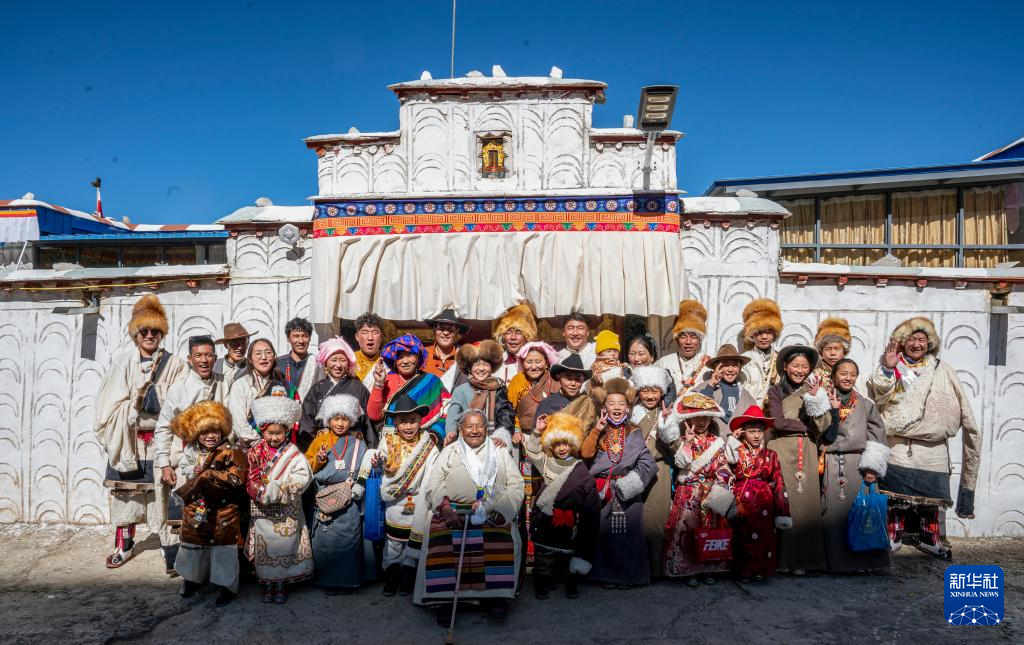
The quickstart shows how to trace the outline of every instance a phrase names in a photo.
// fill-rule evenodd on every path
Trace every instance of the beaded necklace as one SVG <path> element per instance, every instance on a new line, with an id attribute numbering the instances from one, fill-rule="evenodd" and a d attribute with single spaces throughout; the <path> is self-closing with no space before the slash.
<path id="1" fill-rule="evenodd" d="M 609 429 L 606 435 L 606 452 L 612 464 L 617 464 L 622 461 L 624 454 L 624 447 L 626 435 L 626 416 L 617 424 L 608 418 Z"/>
<path id="2" fill-rule="evenodd" d="M 851 390 L 848 396 L 839 396 L 840 400 L 839 417 L 841 422 L 845 422 L 845 421 L 855 408 L 858 398 L 856 391 Z"/>

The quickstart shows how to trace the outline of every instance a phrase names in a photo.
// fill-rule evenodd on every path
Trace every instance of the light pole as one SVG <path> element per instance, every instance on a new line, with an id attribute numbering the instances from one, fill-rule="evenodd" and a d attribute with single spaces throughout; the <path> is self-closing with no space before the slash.
<path id="1" fill-rule="evenodd" d="M 642 88 L 640 100 L 638 120 L 639 128 L 646 133 L 646 139 L 647 143 L 642 170 L 643 174 L 643 190 L 650 190 L 651 165 L 653 150 L 658 135 L 670 126 L 679 86 L 667 85 L 657 85 Z"/>

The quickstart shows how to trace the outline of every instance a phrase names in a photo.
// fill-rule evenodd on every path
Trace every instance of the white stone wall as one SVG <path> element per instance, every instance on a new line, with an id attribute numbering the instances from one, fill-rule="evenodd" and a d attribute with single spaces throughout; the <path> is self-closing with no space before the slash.
<path id="1" fill-rule="evenodd" d="M 526 95 L 515 99 L 489 99 L 475 94 L 471 100 L 410 98 L 399 108 L 400 135 L 385 142 L 366 143 L 344 142 L 328 145 L 317 163 L 320 196 L 367 193 L 408 194 L 453 193 L 532 194 L 570 189 L 643 187 L 642 164 L 645 142 L 594 143 L 590 141 L 593 104 L 581 91 L 559 98 Z M 504 178 L 481 178 L 478 141 L 479 134 L 511 134 L 511 146 L 507 147 L 509 174 Z M 651 189 L 672 189 L 676 188 L 675 145 L 659 142 L 653 151 Z"/>
<path id="2" fill-rule="evenodd" d="M 706 350 L 713 351 L 720 343 L 737 341 L 743 308 L 753 297 L 775 297 L 783 308 L 786 325 L 783 343 L 810 341 L 821 318 L 834 314 L 848 318 L 855 338 L 852 355 L 865 369 L 876 362 L 888 333 L 901 320 L 918 313 L 933 317 L 943 337 L 942 357 L 954 365 L 966 385 L 983 431 L 982 464 L 977 493 L 977 519 L 965 523 L 949 513 L 951 534 L 1024 536 L 1024 416 L 1018 408 L 1024 389 L 1024 321 L 1017 315 L 1010 318 L 1007 366 L 987 366 L 989 344 L 987 292 L 980 288 L 956 290 L 951 287 L 848 284 L 840 290 L 833 282 L 813 282 L 801 288 L 777 278 L 778 234 L 767 225 L 729 227 L 697 223 L 680 237 L 692 295 L 710 306 Z M 110 355 L 130 343 L 124 332 L 131 306 L 142 291 L 121 291 L 103 299 L 102 317 L 95 330 L 86 329 L 83 317 L 52 314 L 53 306 L 74 304 L 59 292 L 0 291 L 0 463 L 0 522 L 43 522 L 103 523 L 108 517 L 107 495 L 102 485 L 105 458 L 93 435 L 93 400 Z M 304 315 L 309 306 L 309 240 L 301 256 L 272 236 L 246 235 L 228 242 L 229 261 L 234 267 L 230 286 L 205 282 L 195 293 L 179 285 L 157 291 L 170 316 L 169 347 L 182 355 L 189 335 L 219 332 L 223 323 L 237 319 L 284 351 L 283 325 L 291 316 Z M 959 445 L 954 451 L 954 471 L 959 467 Z M 1012 304 L 1024 304 L 1020 293 Z"/>

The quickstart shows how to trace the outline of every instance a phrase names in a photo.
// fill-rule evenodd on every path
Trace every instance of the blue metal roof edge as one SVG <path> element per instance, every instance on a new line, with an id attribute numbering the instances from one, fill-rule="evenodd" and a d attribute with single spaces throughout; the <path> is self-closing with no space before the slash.
<path id="1" fill-rule="evenodd" d="M 780 184 L 804 181 L 824 181 L 835 179 L 899 176 L 940 172 L 949 172 L 990 169 L 1018 166 L 1024 167 L 1024 159 L 1001 159 L 978 162 L 968 162 L 955 164 L 849 171 L 756 177 L 714 180 L 702 195 L 709 197 L 716 188 L 729 185 L 776 183 Z"/>
<path id="2" fill-rule="evenodd" d="M 229 236 L 228 231 L 177 231 L 175 232 L 149 232 L 127 233 L 96 234 L 42 235 L 36 243 L 80 241 L 137 241 L 171 239 L 223 239 Z"/>

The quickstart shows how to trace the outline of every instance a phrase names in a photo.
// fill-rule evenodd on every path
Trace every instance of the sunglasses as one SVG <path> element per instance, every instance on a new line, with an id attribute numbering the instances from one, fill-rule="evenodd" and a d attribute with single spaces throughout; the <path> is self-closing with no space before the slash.
<path id="1" fill-rule="evenodd" d="M 154 337 L 158 337 L 162 335 L 162 333 L 160 330 L 148 328 L 143 328 L 138 330 L 137 335 L 145 337 L 149 336 Z"/>

